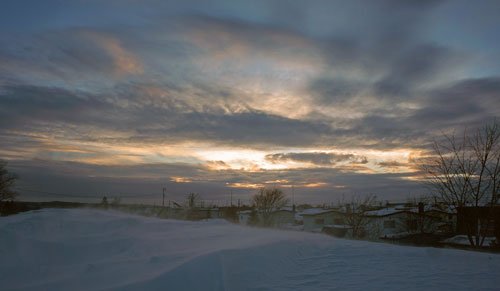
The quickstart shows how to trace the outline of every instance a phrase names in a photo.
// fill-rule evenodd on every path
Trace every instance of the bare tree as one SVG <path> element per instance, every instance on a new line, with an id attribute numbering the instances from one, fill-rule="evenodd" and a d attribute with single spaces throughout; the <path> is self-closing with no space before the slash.
<path id="1" fill-rule="evenodd" d="M 469 142 L 472 148 L 474 158 L 476 158 L 477 168 L 475 175 L 475 179 L 471 179 L 471 187 L 474 191 L 473 195 L 474 201 L 474 205 L 477 206 L 482 202 L 486 202 L 492 204 L 498 203 L 498 196 L 500 188 L 500 127 L 499 123 L 495 121 L 494 123 L 485 126 L 474 134 Z"/>
<path id="2" fill-rule="evenodd" d="M 195 193 L 191 193 L 187 195 L 187 200 L 189 208 L 194 208 L 196 205 L 196 201 L 200 200 L 199 199 L 199 194 Z"/>
<path id="3" fill-rule="evenodd" d="M 466 145 L 467 140 L 465 131 L 463 136 L 458 140 L 454 134 L 450 135 L 443 134 L 444 138 L 443 142 L 434 141 L 433 146 L 434 155 L 425 159 L 421 166 L 426 176 L 426 183 L 437 193 L 440 200 L 448 205 L 459 207 L 465 206 L 469 202 L 468 200 L 471 192 L 468 181 L 471 179 L 473 171 L 471 161 Z"/>
<path id="4" fill-rule="evenodd" d="M 281 208 L 285 206 L 289 202 L 282 190 L 275 188 L 268 189 L 266 188 L 260 188 L 258 193 L 253 196 L 252 201 L 254 206 L 259 212 L 262 216 L 263 220 L 262 223 L 267 226 L 271 225 L 271 218 L 272 212 Z"/>
<path id="5" fill-rule="evenodd" d="M 345 204 L 345 221 L 346 225 L 350 226 L 352 230 L 352 236 L 355 238 L 361 238 L 365 236 L 365 228 L 369 221 L 369 218 L 364 213 L 371 210 L 376 203 L 376 196 L 371 194 L 365 197 L 353 196 L 348 204 Z"/>
<path id="6" fill-rule="evenodd" d="M 11 188 L 13 188 L 15 183 L 18 178 L 18 176 L 14 174 L 9 172 L 7 169 L 7 162 L 2 160 L 0 160 L 0 203 L 5 201 L 14 200 L 18 195 L 18 193 Z"/>
<path id="7" fill-rule="evenodd" d="M 433 145 L 434 155 L 424 160 L 421 166 L 427 177 L 426 183 L 436 192 L 439 199 L 446 204 L 458 207 L 473 206 L 477 208 L 498 204 L 500 184 L 500 127 L 496 119 L 494 122 L 476 130 L 471 135 L 465 130 L 461 136 L 443 134 L 444 141 L 435 141 Z M 476 215 L 473 223 L 466 224 L 471 227 L 467 234 L 472 246 L 480 247 L 483 243 L 490 218 L 480 215 Z M 485 218 L 480 220 L 481 216 Z"/>

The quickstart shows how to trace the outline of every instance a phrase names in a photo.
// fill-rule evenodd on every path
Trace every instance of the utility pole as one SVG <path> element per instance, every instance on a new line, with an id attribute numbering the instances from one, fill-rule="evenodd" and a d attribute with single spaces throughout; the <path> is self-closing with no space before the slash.
<path id="1" fill-rule="evenodd" d="M 162 203 L 162 207 L 166 206 L 165 205 L 165 193 L 166 189 L 164 186 L 163 188 Z"/>
<path id="2" fill-rule="evenodd" d="M 230 205 L 232 208 L 233 204 L 232 200 L 233 198 L 233 192 L 231 189 L 230 201 Z"/>
<path id="3" fill-rule="evenodd" d="M 294 185 L 292 185 L 292 205 L 295 205 L 294 200 Z"/>

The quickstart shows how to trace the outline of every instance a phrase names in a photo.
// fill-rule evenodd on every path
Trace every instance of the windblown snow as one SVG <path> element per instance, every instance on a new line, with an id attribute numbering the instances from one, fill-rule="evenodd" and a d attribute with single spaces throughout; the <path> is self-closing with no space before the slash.
<path id="1" fill-rule="evenodd" d="M 5 290 L 332 290 L 340 289 L 401 290 L 446 290 L 500 289 L 500 255 L 449 249 L 422 248 L 339 239 L 320 234 L 252 228 L 236 225 L 220 220 L 212 220 L 193 222 L 150 218 L 115 212 L 86 209 L 73 210 L 47 209 L 0 218 L 0 289 Z"/>

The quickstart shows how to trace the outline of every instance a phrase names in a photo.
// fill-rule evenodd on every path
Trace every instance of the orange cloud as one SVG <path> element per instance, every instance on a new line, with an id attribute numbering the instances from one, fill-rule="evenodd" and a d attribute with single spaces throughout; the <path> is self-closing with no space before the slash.
<path id="1" fill-rule="evenodd" d="M 256 183 L 237 182 L 233 183 L 226 183 L 226 186 L 233 188 L 238 188 L 253 189 L 257 189 L 261 188 L 265 186 L 264 184 Z"/>
<path id="2" fill-rule="evenodd" d="M 313 183 L 308 183 L 301 185 L 300 186 L 300 187 L 311 188 L 320 188 L 325 187 L 329 184 L 328 183 L 320 182 L 311 182 Z"/>
<path id="3" fill-rule="evenodd" d="M 171 181 L 178 183 L 189 183 L 193 181 L 190 178 L 177 176 L 173 176 L 169 178 L 171 178 Z"/>
<path id="4" fill-rule="evenodd" d="M 210 170 L 220 171 L 221 170 L 230 170 L 231 168 L 231 166 L 230 166 L 224 162 L 219 160 L 220 161 L 208 161 L 205 163 L 206 167 Z"/>
<path id="5" fill-rule="evenodd" d="M 109 56 L 113 59 L 114 65 L 114 71 L 117 76 L 121 76 L 127 74 L 142 74 L 144 70 L 142 62 L 133 54 L 124 48 L 120 41 L 117 39 L 105 34 L 87 31 L 83 33 L 86 38 L 90 39 L 99 46 L 103 48 Z"/>

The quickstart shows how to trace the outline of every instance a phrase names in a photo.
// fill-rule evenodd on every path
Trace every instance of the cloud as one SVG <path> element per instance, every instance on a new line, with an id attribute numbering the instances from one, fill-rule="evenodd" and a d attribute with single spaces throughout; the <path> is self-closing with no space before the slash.
<path id="1" fill-rule="evenodd" d="M 342 154 L 322 152 L 317 152 L 295 153 L 282 153 L 272 154 L 266 155 L 265 159 L 273 163 L 285 163 L 290 161 L 295 162 L 304 162 L 313 164 L 321 166 L 331 166 L 341 162 L 360 163 L 367 163 L 367 158 L 363 156 L 359 156 L 352 154 Z"/>
<path id="2" fill-rule="evenodd" d="M 409 95 L 415 95 L 421 87 L 429 83 L 435 82 L 436 78 L 442 77 L 442 75 L 450 74 L 450 70 L 455 69 L 460 61 L 458 54 L 451 49 L 433 44 L 420 44 L 412 47 L 406 51 L 398 54 L 399 55 L 396 59 L 392 61 L 387 74 L 379 80 L 373 86 L 373 90 L 376 95 L 384 97 L 400 98 L 401 99 Z"/>
<path id="3" fill-rule="evenodd" d="M 114 69 L 114 73 L 118 76 L 126 74 L 143 74 L 143 65 L 139 59 L 130 52 L 125 49 L 119 40 L 111 36 L 93 32 L 83 32 L 84 39 L 88 39 L 93 41 L 99 46 L 103 48 L 109 56 L 113 59 Z"/>
<path id="4" fill-rule="evenodd" d="M 395 168 L 404 167 L 408 167 L 408 163 L 403 163 L 396 161 L 384 161 L 386 162 L 381 162 L 377 163 L 379 166 L 389 168 Z"/>
<path id="5" fill-rule="evenodd" d="M 398 98 L 399 101 L 392 99 L 391 104 L 383 103 L 384 97 L 379 97 L 382 102 L 373 107 L 365 109 L 360 105 L 355 107 L 356 97 L 345 98 L 347 104 L 342 106 L 353 106 L 362 113 L 358 115 L 327 117 L 320 117 L 324 120 L 332 119 L 332 136 L 335 136 L 335 144 L 343 148 L 353 144 L 361 147 L 374 148 L 396 148 L 400 147 L 421 148 L 428 146 L 434 137 L 440 136 L 442 132 L 457 129 L 478 127 L 500 115 L 500 109 L 496 104 L 500 94 L 500 81 L 498 77 L 489 77 L 485 78 L 472 78 L 449 82 L 424 90 L 418 90 L 420 96 L 408 99 Z M 359 98 L 361 104 L 364 97 Z"/>
<path id="6" fill-rule="evenodd" d="M 3 86 L 0 95 L 0 111 L 5 120 L 0 127 L 7 128 L 36 128 L 38 126 L 43 127 L 43 123 L 48 123 L 56 121 L 63 121 L 67 123 L 79 122 L 83 119 L 92 122 L 91 116 L 81 116 L 84 114 L 90 114 L 97 111 L 104 111 L 110 108 L 108 103 L 96 96 L 77 91 L 71 91 L 55 87 L 43 87 L 28 85 L 9 84 Z"/>
<path id="7" fill-rule="evenodd" d="M 465 79 L 448 84 L 442 87 L 430 90 L 422 102 L 423 106 L 405 119 L 401 120 L 402 124 L 406 125 L 410 131 L 423 136 L 429 136 L 429 133 L 436 132 L 439 136 L 441 131 L 447 131 L 451 129 L 460 129 L 466 127 L 472 128 L 479 127 L 500 115 L 500 108 L 496 106 L 498 98 L 500 98 L 500 78 L 496 77 L 490 77 L 486 78 L 475 78 Z"/>
<path id="8" fill-rule="evenodd" d="M 207 161 L 205 164 L 206 167 L 211 170 L 218 170 L 216 171 L 223 170 L 227 170 L 231 169 L 231 166 L 224 162 L 225 161 Z"/>
<path id="9" fill-rule="evenodd" d="M 226 90 L 224 94 L 228 99 L 218 104 L 214 101 L 202 106 L 197 104 L 198 96 L 208 96 L 209 100 L 217 100 L 217 90 L 212 87 L 202 86 L 195 91 L 178 86 L 155 87 L 139 86 L 126 86 L 115 92 L 98 94 L 81 91 L 72 91 L 55 87 L 45 87 L 14 84 L 3 86 L 0 95 L 1 112 L 4 122 L 0 126 L 3 135 L 12 136 L 12 132 L 23 138 L 25 145 L 33 144 L 31 151 L 39 145 L 41 140 L 61 140 L 83 142 L 118 143 L 134 145 L 141 144 L 181 143 L 187 141 L 235 146 L 239 147 L 250 145 L 255 148 L 296 146 L 309 147 L 334 145 L 341 148 L 350 148 L 354 143 L 357 147 L 380 149 L 408 147 L 418 148 L 426 145 L 433 137 L 432 132 L 439 136 L 441 130 L 446 130 L 458 124 L 478 125 L 500 114 L 495 104 L 500 92 L 497 77 L 466 80 L 430 91 L 417 108 L 407 110 L 405 115 L 397 116 L 372 114 L 356 119 L 346 119 L 329 116 L 317 116 L 313 119 L 292 119 L 254 110 L 250 107 L 233 107 L 226 104 L 238 93 Z M 283 154 L 280 159 L 299 160 L 306 162 L 324 164 L 338 162 L 337 157 L 325 154 L 313 154 L 301 155 L 295 152 L 295 156 Z M 3 150 L 15 154 L 16 145 L 4 146 Z M 182 99 L 183 92 L 189 97 Z M 54 141 L 49 145 L 54 148 Z M 10 143 L 4 139 L 3 144 Z"/>
<path id="10" fill-rule="evenodd" d="M 34 36 L 25 36 L 0 39 L 3 49 L 0 49 L 0 75 L 15 81 L 21 80 L 35 84 L 51 83 L 60 84 L 78 84 L 81 88 L 85 84 L 91 83 L 95 84 L 102 83 L 103 79 L 113 80 L 144 73 L 144 66 L 139 57 L 127 49 L 117 35 L 97 29 L 69 28 L 55 31 L 41 33 Z"/>
<path id="11" fill-rule="evenodd" d="M 236 146 L 253 145 L 258 148 L 267 145 L 303 145 L 320 142 L 329 130 L 328 125 L 318 122 L 311 122 L 285 118 L 249 109 L 242 111 L 228 111 L 216 108 L 199 108 L 191 106 L 189 102 L 177 102 L 170 98 L 168 91 L 165 97 L 153 95 L 149 98 L 144 95 L 136 95 L 131 91 L 124 95 L 91 94 L 87 92 L 71 91 L 59 88 L 21 85 L 12 84 L 3 87 L 0 96 L 0 111 L 4 121 L 0 126 L 1 133 L 6 134 L 10 132 L 24 133 L 24 141 L 43 141 L 47 146 L 54 147 L 54 143 L 76 142 L 81 144 L 96 143 L 107 146 L 120 144 L 127 145 L 153 145 L 168 142 L 172 144 L 189 141 L 231 145 Z"/>
<path id="12" fill-rule="evenodd" d="M 223 204 L 229 198 L 230 188 L 233 189 L 234 199 L 241 199 L 245 204 L 255 192 L 256 187 L 273 185 L 264 182 L 274 180 L 284 190 L 286 195 L 291 195 L 291 186 L 294 186 L 295 201 L 313 203 L 335 202 L 344 195 L 354 193 L 361 195 L 373 193 L 384 199 L 399 199 L 402 193 L 423 191 L 419 183 L 403 179 L 403 174 L 357 174 L 329 168 L 303 169 L 256 172 L 242 172 L 237 170 L 217 171 L 209 171 L 202 166 L 183 164 L 148 164 L 121 166 L 103 165 L 94 165 L 75 162 L 36 160 L 13 160 L 9 162 L 10 169 L 20 175 L 18 186 L 23 198 L 27 200 L 45 200 L 50 199 L 71 200 L 74 195 L 76 200 L 99 201 L 103 195 L 110 197 L 122 197 L 123 203 L 160 203 L 163 186 L 167 189 L 167 199 L 182 202 L 188 193 L 195 192 L 200 194 L 203 199 Z M 50 193 L 60 194 L 51 197 Z"/>

